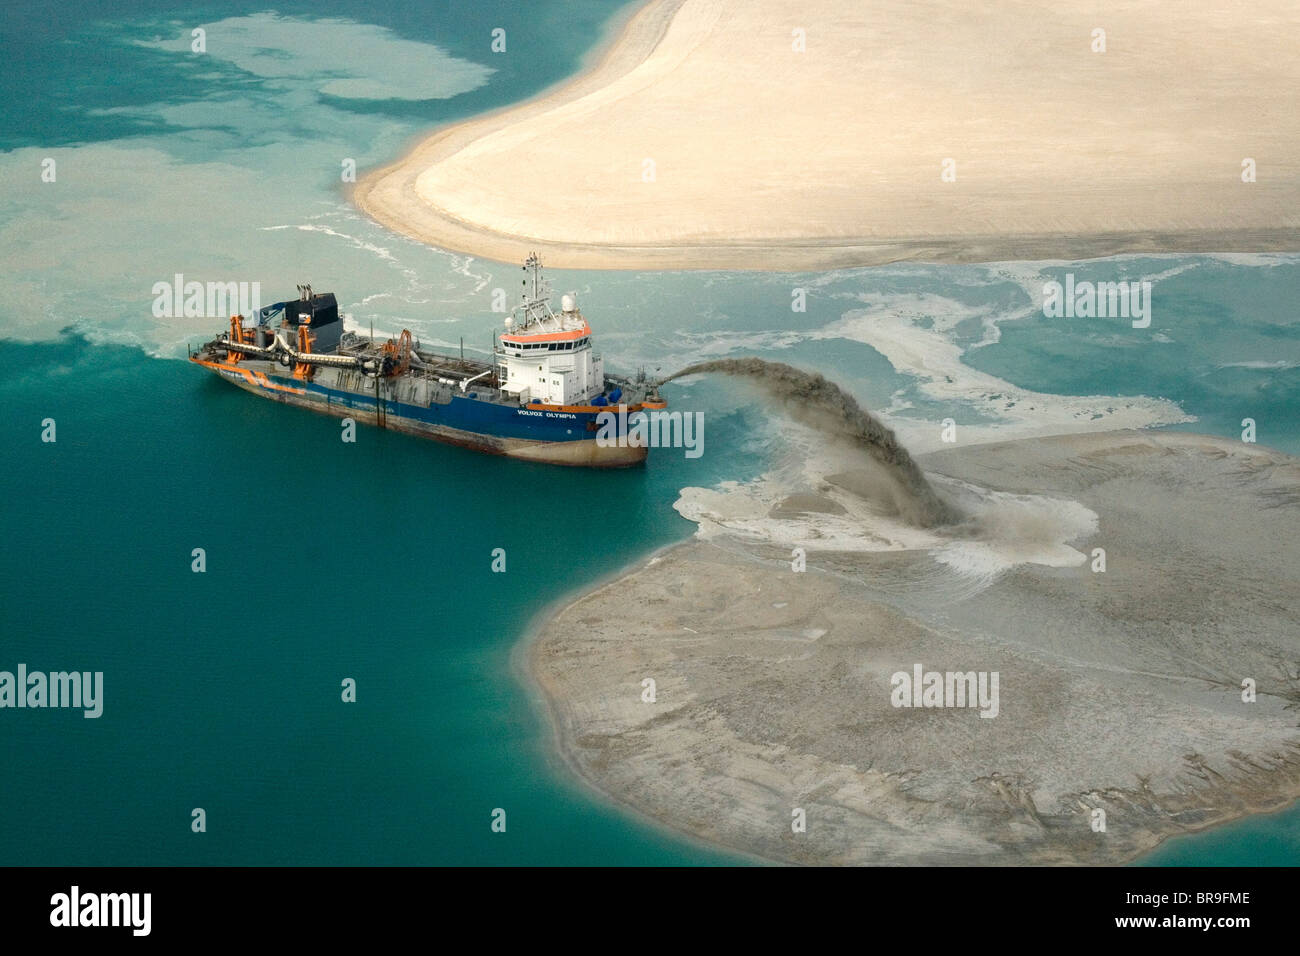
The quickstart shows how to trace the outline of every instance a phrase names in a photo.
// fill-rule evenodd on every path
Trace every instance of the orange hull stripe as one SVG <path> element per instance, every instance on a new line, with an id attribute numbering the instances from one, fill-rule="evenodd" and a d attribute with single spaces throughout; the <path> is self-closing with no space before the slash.
<path id="1" fill-rule="evenodd" d="M 233 372 L 240 374 L 249 384 L 268 389 L 287 392 L 294 394 L 305 394 L 305 390 L 277 384 L 269 380 L 265 373 L 252 371 L 235 365 L 204 360 L 192 357 L 191 361 L 208 368 Z"/>

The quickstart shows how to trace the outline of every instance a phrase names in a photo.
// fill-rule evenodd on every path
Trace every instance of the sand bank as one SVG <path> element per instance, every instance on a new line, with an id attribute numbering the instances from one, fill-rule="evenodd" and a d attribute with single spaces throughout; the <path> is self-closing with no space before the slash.
<path id="1" fill-rule="evenodd" d="M 1055 534 L 1043 516 L 993 533 L 1022 543 L 1029 560 L 972 589 L 929 548 L 854 553 L 808 550 L 806 573 L 791 570 L 789 548 L 732 536 L 690 542 L 574 602 L 545 626 L 530 649 L 530 667 L 550 707 L 564 759 L 595 787 L 669 827 L 732 849 L 778 861 L 816 863 L 1113 863 L 1132 859 L 1164 838 L 1282 805 L 1300 795 L 1300 681 L 1300 587 L 1294 542 L 1300 531 L 1300 460 L 1264 449 L 1195 434 L 1122 432 L 971 446 L 920 457 L 930 474 L 1002 494 L 1052 496 L 1096 512 L 1095 530 L 1075 538 L 1076 559 L 1034 555 L 1034 540 Z M 983 719 L 977 710 L 892 707 L 892 673 L 925 670 L 999 672 L 999 714 Z M 792 496 L 773 518 L 830 510 L 851 482 L 837 475 L 838 483 Z M 1242 679 L 1257 682 L 1257 702 L 1242 702 Z M 791 832 L 795 807 L 806 813 L 807 832 Z M 1106 548 L 1106 571 L 1092 571 L 1095 547 Z M 655 702 L 643 700 L 646 678 L 655 680 Z M 1096 810 L 1105 811 L 1105 832 L 1092 829 Z"/>
<path id="2" fill-rule="evenodd" d="M 1061 0 L 974 5 L 902 0 L 865 5 L 844 0 L 652 0 L 634 14 L 594 69 L 528 103 L 438 131 L 397 163 L 364 176 L 353 192 L 358 207 L 388 227 L 434 245 L 513 262 L 535 247 L 555 267 L 820 269 L 902 260 L 969 261 L 1080 258 L 1128 252 L 1272 251 L 1300 249 L 1300 57 L 1300 9 L 1285 0 L 1259 0 L 1246 12 L 1209 2 L 1120 3 L 1100 12 Z M 1245 159 L 1254 160 L 1257 182 L 1241 181 Z M 1106 52 L 1094 52 L 1094 29 L 1105 30 Z M 952 160 L 955 181 L 943 181 L 944 160 Z"/>

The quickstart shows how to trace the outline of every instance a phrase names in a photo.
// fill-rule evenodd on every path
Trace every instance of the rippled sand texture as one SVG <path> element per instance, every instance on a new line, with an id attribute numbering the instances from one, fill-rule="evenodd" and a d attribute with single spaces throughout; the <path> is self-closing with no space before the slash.
<path id="1" fill-rule="evenodd" d="M 1191 434 L 1119 432 L 956 448 L 920 457 L 921 466 L 944 487 L 962 489 L 975 522 L 953 537 L 906 550 L 808 552 L 806 574 L 791 571 L 788 541 L 721 534 L 674 549 L 565 608 L 545 627 L 531 647 L 531 667 L 551 707 L 563 756 L 586 780 L 619 801 L 693 836 L 771 860 L 813 863 L 1112 863 L 1131 859 L 1165 837 L 1277 806 L 1300 794 L 1300 460 L 1254 446 Z M 976 710 L 894 708 L 889 677 L 918 663 L 927 670 L 998 671 L 1000 713 L 986 720 Z M 772 523 L 854 512 L 852 473 L 792 496 L 771 512 Z M 976 560 L 983 548 L 1002 555 L 992 574 Z M 1257 681 L 1258 702 L 1241 702 L 1242 679 Z M 793 808 L 806 811 L 807 832 L 791 832 Z M 1093 572 L 1093 548 L 1106 549 L 1106 572 Z M 1106 832 L 1091 829 L 1094 808 L 1106 811 Z M 642 702 L 645 678 L 656 681 L 656 702 Z M 1036 509 L 999 511 L 1024 499 L 1039 503 Z M 1063 527 L 1075 536 L 1064 545 L 1053 538 Z"/>

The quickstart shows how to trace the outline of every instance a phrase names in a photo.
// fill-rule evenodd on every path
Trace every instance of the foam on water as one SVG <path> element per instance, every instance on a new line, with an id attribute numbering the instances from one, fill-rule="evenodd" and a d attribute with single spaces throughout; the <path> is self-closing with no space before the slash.
<path id="1" fill-rule="evenodd" d="M 838 321 L 812 334 L 811 338 L 849 339 L 867 344 L 885 356 L 896 369 L 913 377 L 916 389 L 929 400 L 972 410 L 997 422 L 993 425 L 974 423 L 962 424 L 962 443 L 973 443 L 1072 432 L 1139 428 L 1193 421 L 1175 402 L 1142 396 L 1119 398 L 1112 396 L 1063 396 L 1020 388 L 1000 378 L 976 370 L 961 360 L 966 350 L 948 337 L 956 323 L 966 318 L 984 318 L 987 314 L 930 296 L 863 296 L 867 308 L 850 310 Z M 898 423 L 909 444 L 921 452 L 942 446 L 940 428 L 911 426 L 906 421 Z M 901 396 L 885 413 L 896 414 L 909 409 L 910 402 Z M 920 320 L 932 317 L 935 326 L 927 329 Z"/>

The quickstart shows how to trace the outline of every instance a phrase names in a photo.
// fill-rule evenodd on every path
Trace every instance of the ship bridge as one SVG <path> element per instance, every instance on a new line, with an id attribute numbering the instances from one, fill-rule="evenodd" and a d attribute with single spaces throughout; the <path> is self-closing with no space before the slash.
<path id="1" fill-rule="evenodd" d="M 563 405 L 585 404 L 604 392 L 603 360 L 592 349 L 590 327 L 578 307 L 575 294 L 562 295 L 560 312 L 553 311 L 550 304 L 550 286 L 542 277 L 540 261 L 534 253 L 525 261 L 524 270 L 531 273 L 525 280 L 521 303 L 505 321 L 506 331 L 499 336 L 496 359 L 502 390 L 518 397 L 521 404 L 539 401 L 546 404 Z"/>

